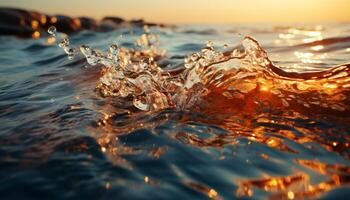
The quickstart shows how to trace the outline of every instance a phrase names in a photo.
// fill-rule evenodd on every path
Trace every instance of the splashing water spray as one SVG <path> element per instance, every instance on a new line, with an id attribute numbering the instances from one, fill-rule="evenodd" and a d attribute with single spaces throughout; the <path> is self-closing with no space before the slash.
<path id="1" fill-rule="evenodd" d="M 71 48 L 67 36 L 59 43 L 59 47 L 63 48 L 70 60 L 74 58 L 75 54 L 80 51 L 85 56 L 88 63 L 93 66 L 100 64 L 104 67 L 104 72 L 97 87 L 103 96 L 111 96 L 124 98 L 132 96 L 133 101 L 133 105 L 137 108 L 144 111 L 154 111 L 170 107 L 174 107 L 182 109 L 192 106 L 204 90 L 203 84 L 201 82 L 201 74 L 205 66 L 212 62 L 219 60 L 223 55 L 215 51 L 210 41 L 202 52 L 193 54 L 185 58 L 185 71 L 179 76 L 175 77 L 164 71 L 159 67 L 155 61 L 155 57 L 165 53 L 156 48 L 158 42 L 158 36 L 150 33 L 149 29 L 146 26 L 145 31 L 136 41 L 136 45 L 140 48 L 141 53 L 123 48 L 119 48 L 116 44 L 112 44 L 107 52 L 101 52 L 93 49 L 86 45 L 83 45 L 78 49 Z M 48 30 L 49 34 L 57 39 L 56 28 L 52 25 Z"/>
<path id="2" fill-rule="evenodd" d="M 165 51 L 158 48 L 159 40 L 158 35 L 152 34 L 146 26 L 145 31 L 136 41 L 136 49 L 128 49 L 112 44 L 106 52 L 95 50 L 85 44 L 77 48 L 71 48 L 67 36 L 58 45 L 64 50 L 70 60 L 79 52 L 83 54 L 90 65 L 101 65 L 103 69 L 97 89 L 103 97 L 131 98 L 134 106 L 143 111 L 156 111 L 168 108 L 174 108 L 180 110 L 186 110 L 191 108 L 201 99 L 217 88 L 225 88 L 219 90 L 223 97 L 231 98 L 236 95 L 252 95 L 251 91 L 269 92 L 277 98 L 281 105 L 286 107 L 290 106 L 289 99 L 283 94 L 287 92 L 300 96 L 297 103 L 303 106 L 310 107 L 310 103 L 308 99 L 303 100 L 302 93 L 306 91 L 312 91 L 319 105 L 325 107 L 340 111 L 344 111 L 347 107 L 344 99 L 334 101 L 331 96 L 340 88 L 349 84 L 349 66 L 340 66 L 324 72 L 309 74 L 302 74 L 288 73 L 274 66 L 268 57 L 266 52 L 254 38 L 246 36 L 242 42 L 244 48 L 243 52 L 237 49 L 224 53 L 216 50 L 210 40 L 200 52 L 194 53 L 185 57 L 183 68 L 175 73 L 165 71 L 157 65 L 156 58 L 164 55 Z M 52 26 L 48 29 L 48 33 L 57 39 L 56 28 Z M 299 89 L 304 87 L 304 91 Z"/>

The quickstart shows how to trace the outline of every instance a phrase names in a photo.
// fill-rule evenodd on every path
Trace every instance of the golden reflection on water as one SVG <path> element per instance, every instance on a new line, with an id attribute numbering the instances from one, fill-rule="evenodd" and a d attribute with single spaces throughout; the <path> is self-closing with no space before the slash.
<path id="1" fill-rule="evenodd" d="M 316 160 L 296 160 L 295 162 L 299 163 L 300 165 L 310 169 L 319 174 L 324 176 L 325 180 L 317 183 L 313 183 L 312 178 L 308 175 L 304 173 L 300 172 L 296 173 L 293 175 L 282 177 L 266 177 L 261 179 L 245 180 L 241 180 L 237 181 L 239 187 L 236 191 L 236 196 L 252 196 L 256 190 L 262 190 L 270 192 L 269 199 L 294 199 L 315 198 L 319 197 L 326 192 L 331 190 L 339 186 L 346 185 L 350 184 L 350 167 L 344 166 L 337 164 L 325 164 L 320 162 Z"/>
<path id="2" fill-rule="evenodd" d="M 214 134 L 209 137 L 204 138 L 198 135 L 184 131 L 177 132 L 173 138 L 182 143 L 200 148 L 210 147 L 221 148 L 227 145 L 237 145 L 236 138 L 243 137 L 249 139 L 249 141 L 264 144 L 270 148 L 294 154 L 300 153 L 285 143 L 287 139 L 303 145 L 307 148 L 315 148 L 306 144 L 309 143 L 316 143 L 330 151 L 344 155 L 342 152 L 346 152 L 349 147 L 350 136 L 339 135 L 344 142 L 329 139 L 338 135 L 338 130 L 332 129 L 323 130 L 316 126 L 312 128 L 307 128 L 299 125 L 291 119 L 308 119 L 308 117 L 296 112 L 277 118 L 272 118 L 263 114 L 254 118 L 249 120 L 243 116 L 231 115 L 231 117 L 217 118 L 213 121 L 202 121 L 206 123 L 216 124 L 230 132 L 226 134 Z M 314 176 L 301 171 L 295 171 L 291 175 L 276 177 L 263 174 L 262 178 L 250 179 L 239 179 L 235 181 L 239 188 L 233 194 L 239 197 L 248 196 L 252 196 L 259 190 L 266 191 L 268 199 L 291 199 L 316 198 L 333 189 L 350 184 L 350 168 L 339 164 L 326 164 L 316 160 L 309 160 L 295 159 L 294 162 L 325 178 L 315 183 Z M 143 149 L 125 146 L 124 144 L 118 143 L 118 134 L 124 134 L 126 130 L 130 131 L 146 126 L 143 124 L 134 124 L 126 128 L 118 129 L 113 124 L 113 120 L 111 115 L 105 114 L 98 124 L 97 134 L 98 142 L 101 147 L 101 151 L 109 155 L 111 159 L 119 165 L 123 165 L 132 170 L 134 168 L 122 156 L 127 155 L 136 154 L 147 151 L 146 155 L 158 159 L 168 150 L 164 148 Z M 220 194 L 214 189 L 199 183 L 189 182 L 184 183 L 194 189 L 201 192 L 212 199 L 221 199 Z M 296 134 L 295 131 L 267 126 L 261 125 L 266 123 L 292 127 L 301 134 Z M 161 120 L 147 126 L 147 129 L 151 129 L 165 121 Z M 266 160 L 270 159 L 269 155 L 262 153 L 259 156 Z M 144 176 L 144 183 L 150 183 L 150 177 Z M 243 123 L 237 121 L 237 118 L 244 119 Z M 311 125 L 316 122 L 310 121 L 308 123 Z M 285 117 L 289 118 L 289 120 L 282 119 Z M 272 133 L 276 136 L 265 134 Z M 225 159 L 224 156 L 219 159 Z M 325 135 L 329 137 L 322 137 Z"/>
<path id="3" fill-rule="evenodd" d="M 40 23 L 43 25 L 45 25 L 47 22 L 47 17 L 44 15 L 42 15 L 40 19 Z"/>
<path id="4" fill-rule="evenodd" d="M 287 32 L 290 34 L 295 35 L 302 35 L 306 36 L 313 37 L 321 36 L 322 33 L 321 32 L 323 29 L 323 27 L 319 25 L 311 29 L 307 30 L 308 29 L 298 28 L 289 28 Z"/>
<path id="5" fill-rule="evenodd" d="M 350 136 L 338 133 L 342 130 L 332 128 L 322 129 L 311 119 L 325 116 L 329 113 L 342 114 L 346 115 L 349 110 L 348 102 L 344 93 L 349 81 L 349 66 L 342 66 L 314 75 L 307 74 L 306 78 L 299 74 L 293 74 L 296 78 L 285 77 L 276 75 L 270 76 L 264 73 L 258 73 L 244 69 L 240 71 L 228 72 L 219 80 L 221 85 L 207 85 L 209 92 L 204 98 L 203 105 L 193 108 L 193 112 L 197 112 L 213 118 L 203 119 L 194 119 L 184 117 L 179 122 L 185 124 L 190 121 L 197 121 L 206 124 L 213 124 L 228 131 L 226 134 L 213 134 L 209 137 L 201 137 L 201 134 L 196 134 L 181 130 L 175 129 L 170 137 L 184 144 L 204 149 L 207 147 L 222 148 L 226 145 L 236 146 L 239 142 L 236 138 L 247 138 L 250 145 L 255 142 L 265 145 L 270 148 L 296 155 L 300 152 L 287 143 L 288 140 L 302 145 L 307 149 L 315 148 L 308 143 L 314 143 L 327 150 L 348 159 Z M 259 190 L 267 191 L 269 199 L 297 199 L 309 197 L 315 198 L 335 188 L 349 184 L 349 167 L 338 164 L 326 164 L 316 160 L 308 160 L 294 159 L 295 163 L 325 177 L 325 180 L 315 182 L 310 174 L 300 171 L 294 171 L 291 175 L 276 177 L 264 174 L 254 179 L 240 179 L 234 182 L 239 186 L 234 195 L 241 196 L 252 196 Z M 119 142 L 118 137 L 139 129 L 146 129 L 151 130 L 172 118 L 165 114 L 161 119 L 147 121 L 139 120 L 140 113 L 134 113 L 108 105 L 94 110 L 101 110 L 102 116 L 90 132 L 94 133 L 102 152 L 109 156 L 112 161 L 132 169 L 134 167 L 122 156 L 136 154 L 142 152 L 147 156 L 158 159 L 167 152 L 167 148 L 160 147 L 148 148 L 137 148 L 128 146 Z M 201 192 L 212 199 L 220 199 L 220 194 L 214 189 L 198 183 L 186 182 L 188 186 Z M 314 58 L 315 54 L 307 52 L 296 52 L 295 55 L 306 63 L 315 63 Z M 297 31 L 293 29 L 288 34 L 301 34 L 313 37 L 321 37 L 321 31 Z M 270 159 L 269 155 L 261 152 L 260 157 L 266 160 Z M 150 176 L 144 176 L 144 183 L 152 183 Z M 310 49 L 316 51 L 322 50 L 324 46 L 320 45 Z M 350 120 L 334 119 L 335 121 L 340 120 L 341 124 L 346 124 Z M 295 37 L 287 36 L 282 36 L 281 39 L 290 39 Z M 118 116 L 125 116 L 125 121 L 118 120 Z M 299 124 L 297 120 L 304 120 L 308 123 Z M 151 116 L 156 113 L 147 113 Z M 251 75 L 245 77 L 245 73 Z M 109 114 L 114 110 L 115 114 Z M 224 156 L 219 158 L 225 160 Z"/>
<path id="6" fill-rule="evenodd" d="M 54 37 L 51 37 L 47 38 L 47 43 L 50 44 L 54 44 L 56 42 L 56 38 Z"/>
<path id="7" fill-rule="evenodd" d="M 54 16 L 50 18 L 50 23 L 55 24 L 57 21 L 58 20 L 56 16 L 55 18 Z"/>
<path id="8" fill-rule="evenodd" d="M 327 58 L 327 54 L 316 55 L 310 52 L 303 52 L 295 51 L 294 54 L 302 63 L 323 63 L 323 61 L 322 60 Z"/>
<path id="9" fill-rule="evenodd" d="M 33 40 L 34 39 L 36 39 L 40 38 L 40 34 L 41 35 L 39 31 L 34 31 L 32 35 Z"/>
<path id="10" fill-rule="evenodd" d="M 323 26 L 319 25 L 315 26 L 307 27 L 287 27 L 278 29 L 275 31 L 279 32 L 278 37 L 278 39 L 274 41 L 276 43 L 274 44 L 283 45 L 296 45 L 302 43 L 309 43 L 322 40 L 323 38 L 322 34 L 323 35 L 322 31 L 326 30 Z M 314 47 L 317 49 L 314 51 L 318 51 L 322 49 L 322 47 Z M 310 49 L 314 50 L 313 48 Z"/>
<path id="11" fill-rule="evenodd" d="M 185 184 L 196 190 L 200 192 L 201 192 L 207 196 L 211 199 L 219 200 L 222 199 L 214 189 L 210 188 L 207 187 L 201 184 L 196 183 L 192 182 L 189 182 Z"/>
<path id="12" fill-rule="evenodd" d="M 39 22 L 35 20 L 34 19 L 31 23 L 31 25 L 33 29 L 37 29 L 39 25 Z"/>
<path id="13" fill-rule="evenodd" d="M 338 134 L 337 130 L 322 130 L 316 126 L 312 129 L 302 127 L 292 121 L 287 121 L 283 119 L 271 119 L 267 116 L 260 116 L 254 119 L 243 122 L 237 122 L 237 115 L 230 118 L 218 119 L 207 123 L 216 124 L 230 132 L 226 134 L 213 135 L 205 138 L 184 131 L 176 133 L 173 139 L 177 140 L 182 143 L 200 148 L 210 147 L 221 148 L 227 145 L 237 145 L 237 138 L 244 137 L 253 142 L 264 144 L 270 148 L 294 154 L 300 153 L 285 143 L 287 139 L 300 144 L 304 144 L 306 148 L 314 148 L 306 144 L 311 142 L 318 144 L 329 151 L 341 154 L 349 149 L 350 136 L 340 136 L 346 143 L 328 139 Z M 350 171 L 349 167 L 336 164 L 327 164 L 314 160 L 295 160 L 295 162 L 304 167 L 325 177 L 325 180 L 317 182 L 313 181 L 313 177 L 303 172 L 296 172 L 289 176 L 277 177 L 272 177 L 264 174 L 262 178 L 252 179 L 240 179 L 234 182 L 238 185 L 238 189 L 233 194 L 239 197 L 248 196 L 253 196 L 257 190 L 261 190 L 266 191 L 269 199 L 289 199 L 316 198 L 333 189 L 341 186 L 348 185 L 350 181 L 349 177 Z M 111 161 L 124 166 L 131 170 L 134 168 L 123 156 L 142 153 L 153 158 L 158 159 L 167 151 L 166 147 L 156 147 L 149 149 L 130 147 L 118 142 L 118 133 L 124 134 L 126 129 L 130 132 L 141 127 L 146 127 L 150 129 L 160 124 L 164 123 L 164 121 L 156 121 L 153 125 L 135 124 L 127 128 L 117 129 L 114 125 L 110 115 L 105 115 L 98 124 L 96 136 L 101 147 L 101 151 L 108 155 Z M 198 183 L 188 182 L 187 185 L 192 188 L 201 192 L 212 199 L 221 199 L 219 193 L 214 189 Z M 255 122 L 283 125 L 293 127 L 302 134 L 298 135 L 295 131 L 254 125 Z M 308 118 L 294 112 L 294 116 L 289 114 L 288 117 L 292 117 L 296 119 Z M 259 156 L 266 160 L 270 159 L 269 155 L 262 153 Z M 150 183 L 150 177 L 144 176 L 144 183 Z M 277 136 L 268 135 L 265 133 L 272 133 Z M 329 135 L 326 138 L 322 135 Z"/>
<path id="14" fill-rule="evenodd" d="M 340 67 L 323 74 L 321 79 L 317 77 L 305 80 L 280 79 L 276 77 L 272 79 L 255 77 L 247 80 L 237 79 L 230 82 L 229 87 L 210 88 L 213 93 L 209 94 L 206 98 L 210 105 L 215 105 L 215 110 L 209 109 L 203 112 L 208 116 L 216 116 L 213 121 L 209 120 L 204 123 L 215 124 L 230 132 L 225 135 L 216 135 L 209 138 L 202 138 L 196 135 L 184 132 L 178 133 L 176 138 L 184 143 L 200 147 L 222 147 L 228 144 L 234 145 L 238 143 L 235 138 L 243 137 L 255 142 L 261 143 L 273 149 L 299 155 L 299 151 L 286 144 L 286 140 L 290 140 L 311 149 L 315 147 L 307 143 L 315 143 L 332 152 L 342 155 L 348 159 L 350 136 L 340 133 L 343 131 L 332 128 L 323 129 L 314 124 L 310 119 L 310 114 L 315 112 L 315 109 L 323 110 L 324 114 L 338 111 L 346 115 L 349 105 L 344 94 L 345 90 L 339 87 L 339 84 L 344 86 L 348 81 L 349 72 L 347 67 Z M 235 194 L 239 196 L 252 196 L 256 188 L 268 191 L 270 199 L 298 199 L 308 197 L 318 197 L 334 188 L 348 184 L 347 178 L 349 174 L 348 167 L 337 165 L 328 165 L 315 161 L 304 161 L 298 160 L 294 162 L 309 168 L 313 171 L 328 177 L 328 180 L 317 183 L 312 182 L 312 177 L 304 172 L 299 172 L 291 176 L 279 177 L 270 177 L 252 180 L 243 180 L 237 183 L 241 185 Z M 321 169 L 326 166 L 339 171 L 332 173 L 322 173 Z M 309 126 L 305 127 L 296 123 L 300 119 L 310 120 Z M 349 120 L 342 118 L 340 124 L 347 124 Z M 283 129 L 279 126 L 293 127 L 294 130 Z M 284 114 L 278 114 L 273 118 L 275 111 L 280 111 Z M 258 109 L 265 109 L 272 108 L 266 113 Z M 268 155 L 260 154 L 262 158 L 269 159 Z M 218 98 L 221 92 L 228 89 L 221 95 L 226 98 Z M 291 110 L 300 112 L 287 112 Z M 265 133 L 274 133 L 270 135 Z M 336 74 L 333 72 L 341 72 Z"/>
<path id="15" fill-rule="evenodd" d="M 315 45 L 317 46 L 312 46 L 311 49 L 315 51 L 319 51 L 325 48 L 324 47 L 323 45 Z"/>

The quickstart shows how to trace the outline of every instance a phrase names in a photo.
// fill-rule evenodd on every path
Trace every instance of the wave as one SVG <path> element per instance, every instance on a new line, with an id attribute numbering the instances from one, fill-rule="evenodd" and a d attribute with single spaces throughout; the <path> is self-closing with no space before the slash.
<path id="1" fill-rule="evenodd" d="M 112 196 L 119 195 L 137 198 L 143 196 L 146 188 L 155 197 L 169 197 L 169 191 L 181 195 L 185 198 L 291 198 L 295 199 L 344 196 L 349 186 L 349 150 L 350 144 L 349 119 L 349 66 L 345 49 L 330 53 L 319 61 L 327 70 L 305 73 L 306 68 L 298 67 L 296 72 L 285 71 L 286 60 L 291 64 L 300 65 L 302 61 L 284 52 L 273 52 L 278 48 L 284 48 L 288 51 L 319 55 L 311 48 L 314 43 L 304 47 L 280 47 L 284 45 L 295 45 L 303 39 L 295 38 L 272 45 L 276 38 L 276 32 L 264 36 L 258 41 L 249 36 L 233 42 L 241 46 L 226 45 L 220 48 L 220 44 L 233 36 L 222 32 L 220 26 L 216 35 L 185 34 L 171 30 L 147 29 L 124 29 L 108 33 L 92 32 L 82 32 L 70 38 L 50 27 L 50 32 L 55 38 L 43 38 L 35 40 L 25 40 L 9 37 L 3 37 L 2 54 L 3 73 L 0 108 L 2 120 L 1 133 L 1 150 L 4 164 L 9 167 L 3 170 L 4 174 L 15 174 L 8 181 L 7 193 L 12 194 L 15 190 L 21 196 L 21 188 L 28 188 L 32 191 L 43 191 L 40 185 L 47 185 L 44 193 L 49 195 L 62 188 L 61 196 L 102 195 Z M 73 43 L 89 44 L 104 48 L 109 41 L 119 41 L 118 45 L 112 44 L 105 52 L 84 45 L 74 48 Z M 347 41 L 323 44 L 324 49 L 346 45 Z M 209 38 L 217 40 L 203 45 L 201 41 Z M 62 171 L 64 175 L 56 182 L 56 173 Z M 33 169 L 44 170 L 44 173 L 33 173 Z M 52 46 L 54 40 L 63 50 Z M 321 33 L 325 39 L 330 33 Z M 307 68 L 313 63 L 304 63 Z M 163 44 L 158 45 L 160 38 Z M 26 182 L 29 176 L 32 181 Z"/>
<path id="2" fill-rule="evenodd" d="M 291 51 L 298 50 L 305 48 L 310 48 L 315 51 L 322 53 L 323 52 L 328 52 L 346 49 L 346 48 L 350 47 L 350 37 L 348 36 L 340 36 L 338 37 L 334 37 L 318 39 L 314 41 L 300 44 L 293 45 L 288 47 L 276 47 L 275 46 L 274 51 L 279 52 Z"/>
<path id="3" fill-rule="evenodd" d="M 217 51 L 211 41 L 199 52 L 186 56 L 182 67 L 172 71 L 162 69 L 156 61 L 165 56 L 165 50 L 157 48 L 158 36 L 146 30 L 137 40 L 135 49 L 128 49 L 119 47 L 115 44 L 111 45 L 107 52 L 102 52 L 83 45 L 79 48 L 70 48 L 68 38 L 64 38 L 59 45 L 72 59 L 77 52 L 81 52 L 86 58 L 89 65 L 102 65 L 100 81 L 96 89 L 104 97 L 110 96 L 115 97 L 124 102 L 132 102 L 133 106 L 143 111 L 152 112 L 170 108 L 180 110 L 198 110 L 205 109 L 210 110 L 224 105 L 231 109 L 220 109 L 216 112 L 226 112 L 238 106 L 258 112 L 271 108 L 278 110 L 297 110 L 302 112 L 317 113 L 350 117 L 349 107 L 350 103 L 348 99 L 350 87 L 350 64 L 339 65 L 324 71 L 314 72 L 287 72 L 275 65 L 269 58 L 267 53 L 256 40 L 246 35 L 242 42 L 243 49 L 235 49 L 229 53 Z M 54 28 L 50 28 L 49 33 L 56 37 Z"/>

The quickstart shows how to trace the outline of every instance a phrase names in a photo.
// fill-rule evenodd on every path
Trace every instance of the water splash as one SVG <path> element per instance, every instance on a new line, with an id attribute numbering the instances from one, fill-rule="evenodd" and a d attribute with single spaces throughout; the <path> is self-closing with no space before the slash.
<path id="1" fill-rule="evenodd" d="M 129 165 L 122 155 L 143 152 L 142 157 L 151 156 L 161 160 L 164 152 L 173 152 L 172 147 L 164 146 L 147 148 L 143 140 L 135 146 L 122 137 L 142 137 L 145 133 L 140 131 L 140 135 L 130 133 L 137 129 L 151 130 L 158 134 L 157 129 L 164 124 L 170 123 L 170 131 L 162 135 L 176 140 L 183 145 L 181 151 L 187 147 L 208 152 L 210 162 L 204 162 L 203 166 L 208 167 L 209 171 L 215 171 L 218 167 L 216 161 L 222 161 L 226 170 L 227 163 L 237 162 L 235 155 L 243 167 L 238 169 L 239 174 L 244 167 L 259 174 L 246 177 L 242 175 L 236 182 L 237 187 L 233 193 L 239 197 L 259 197 L 262 192 L 272 198 L 318 198 L 326 192 L 350 184 L 346 181 L 349 168 L 337 160 L 315 160 L 326 156 L 349 159 L 349 149 L 350 139 L 348 134 L 350 95 L 349 64 L 339 65 L 324 71 L 301 73 L 284 71 L 273 63 L 266 50 L 252 37 L 245 37 L 240 47 L 229 51 L 227 47 L 222 51 L 217 50 L 210 41 L 198 52 L 186 56 L 181 67 L 174 70 L 161 69 L 158 60 L 166 58 L 166 54 L 157 46 L 159 37 L 151 36 L 151 32 L 146 28 L 144 33 L 136 40 L 134 48 L 128 49 L 112 44 L 107 51 L 103 52 L 84 45 L 75 49 L 75 53 L 81 52 L 89 64 L 101 70 L 99 82 L 95 90 L 105 98 L 108 104 L 97 107 L 103 115 L 97 122 L 96 136 L 102 152 L 113 156 L 113 160 Z M 209 184 L 184 181 L 185 185 L 212 198 L 219 198 L 226 195 L 218 188 L 213 187 Z M 308 171 L 304 171 L 303 167 L 325 176 L 323 181 Z M 144 182 L 151 183 L 156 182 L 157 178 L 146 176 Z M 274 168 L 288 169 L 288 172 L 271 172 Z M 213 131 L 211 127 L 218 127 L 225 130 Z M 227 180 L 218 176 L 218 182 Z M 210 164 L 215 157 L 214 165 Z M 252 155 L 244 154 L 252 151 Z M 209 154 L 215 151 L 215 156 Z M 261 151 L 261 147 L 268 149 Z M 173 126 L 172 121 L 177 121 Z"/>
<path id="2" fill-rule="evenodd" d="M 275 66 L 269 58 L 266 52 L 254 38 L 248 36 L 243 39 L 242 44 L 244 51 L 236 49 L 230 52 L 220 52 L 214 48 L 213 42 L 209 41 L 201 51 L 185 57 L 183 68 L 176 73 L 165 71 L 157 65 L 157 58 L 165 55 L 164 51 L 158 48 L 159 40 L 158 36 L 150 33 L 149 29 L 145 27 L 145 32 L 136 41 L 136 49 L 130 49 L 122 48 L 113 43 L 106 52 L 95 50 L 83 44 L 78 50 L 70 47 L 68 37 L 64 38 L 58 45 L 67 53 L 69 59 L 73 59 L 75 53 L 79 51 L 85 56 L 88 63 L 93 66 L 100 65 L 104 68 L 97 89 L 103 97 L 110 96 L 120 98 L 129 99 L 136 108 L 143 111 L 156 111 L 168 108 L 174 108 L 182 110 L 191 109 L 200 101 L 207 100 L 213 105 L 219 105 L 223 100 L 232 105 L 240 104 L 245 105 L 249 104 L 250 109 L 254 110 L 268 107 L 283 108 L 293 107 L 297 109 L 319 109 L 346 114 L 349 109 L 349 103 L 346 97 L 348 95 L 350 86 L 349 69 L 348 65 L 339 66 L 323 72 L 305 73 L 286 72 Z M 50 27 L 48 32 L 56 38 L 56 28 Z M 217 95 L 221 96 L 218 101 Z M 269 101 L 267 106 L 265 101 Z"/>
<path id="3" fill-rule="evenodd" d="M 75 55 L 76 49 L 70 47 L 70 42 L 68 36 L 65 36 L 58 45 L 63 49 L 68 56 L 69 61 L 70 60 L 73 60 Z M 52 26 L 51 25 L 48 29 L 48 33 L 57 40 L 57 36 L 58 37 L 56 33 L 57 31 L 56 27 Z"/>

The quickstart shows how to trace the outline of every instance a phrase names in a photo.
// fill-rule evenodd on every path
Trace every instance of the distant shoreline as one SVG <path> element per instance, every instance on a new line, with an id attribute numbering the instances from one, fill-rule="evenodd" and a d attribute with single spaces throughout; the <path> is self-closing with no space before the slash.
<path id="1" fill-rule="evenodd" d="M 59 32 L 63 32 L 69 34 L 76 33 L 85 30 L 98 31 L 105 32 L 121 28 L 136 27 L 142 27 L 146 26 L 153 27 L 164 27 L 169 26 L 162 23 L 147 22 L 142 19 L 130 20 L 126 20 L 120 17 L 114 16 L 107 16 L 99 20 L 88 17 L 72 17 L 64 15 L 48 15 L 37 11 L 14 8 L 0 8 L 0 35 L 10 35 L 27 38 L 28 37 L 37 38 L 43 35 L 47 35 L 47 29 L 51 26 L 55 26 Z"/>

